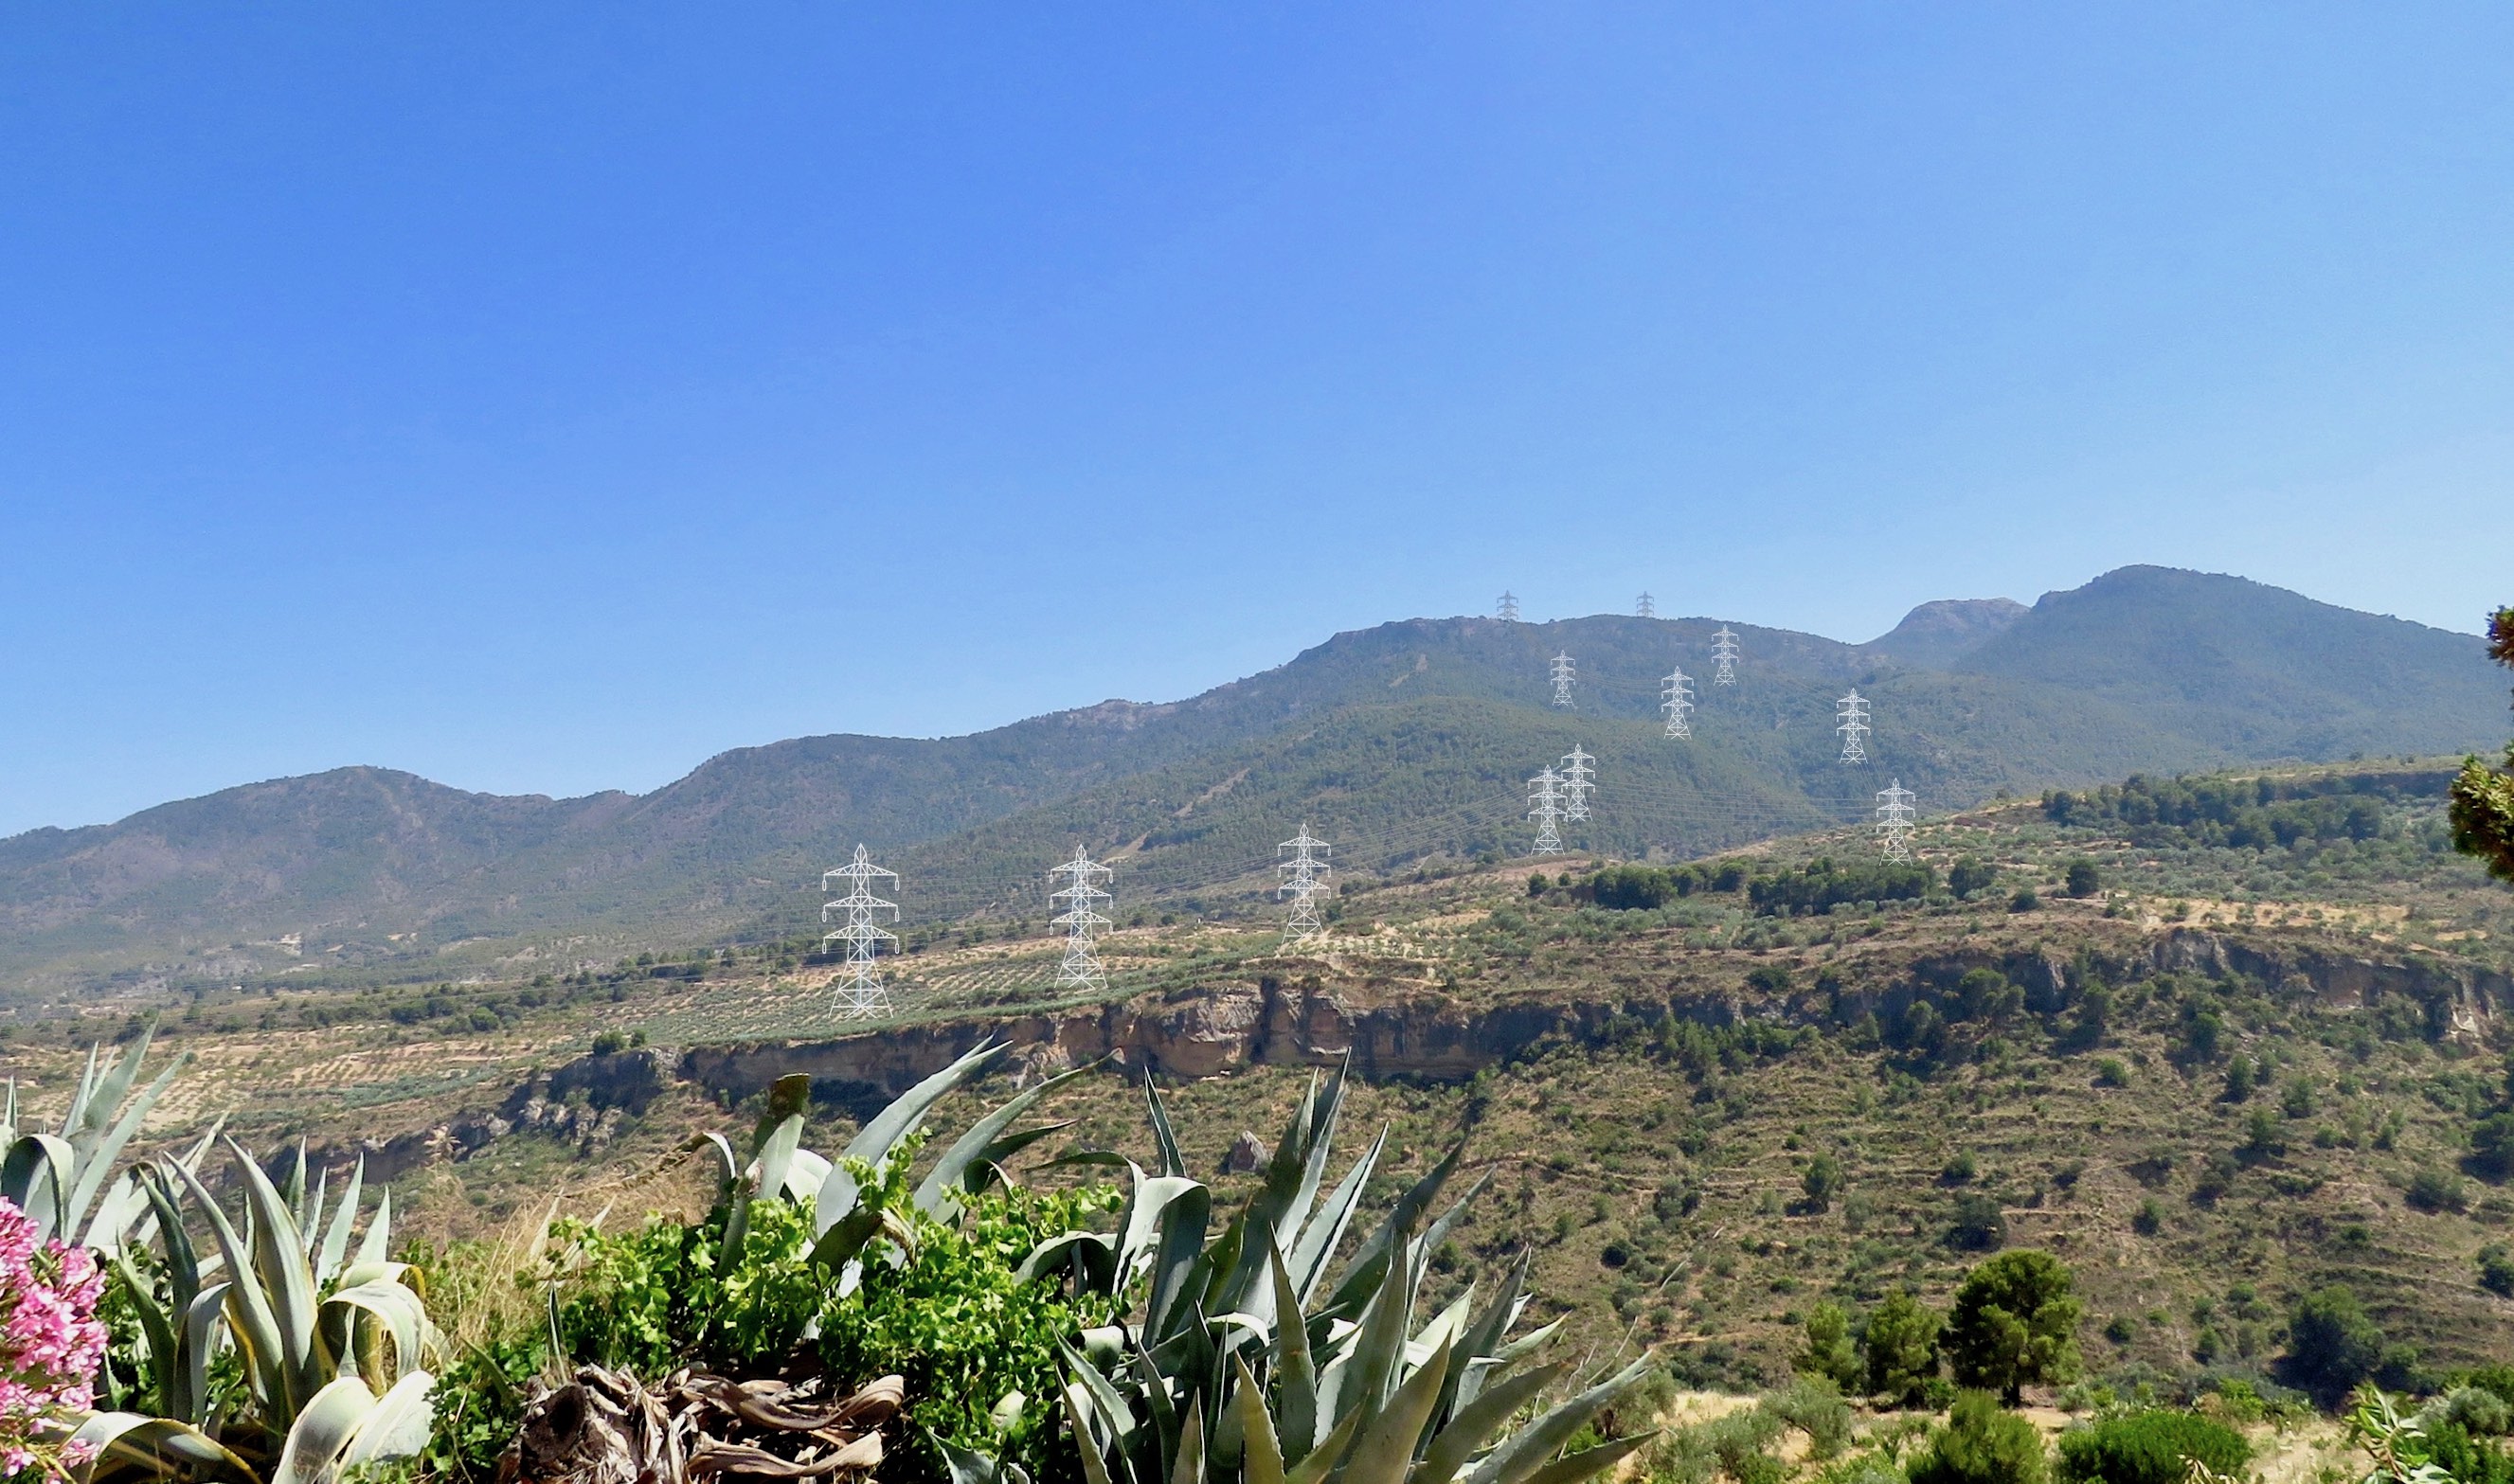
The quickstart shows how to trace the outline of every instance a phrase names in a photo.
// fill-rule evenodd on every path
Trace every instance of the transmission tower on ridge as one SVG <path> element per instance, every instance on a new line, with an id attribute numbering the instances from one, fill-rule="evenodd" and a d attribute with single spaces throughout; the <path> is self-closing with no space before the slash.
<path id="1" fill-rule="evenodd" d="M 1639 595 L 1636 605 L 1636 614 L 1638 618 L 1650 619 L 1655 617 L 1653 596 L 1645 590 Z"/>
<path id="2" fill-rule="evenodd" d="M 1695 705 L 1691 679 L 1679 667 L 1663 681 L 1661 709 L 1667 717 L 1665 736 L 1671 739 L 1690 739 L 1689 715 Z"/>
<path id="3" fill-rule="evenodd" d="M 1838 732 L 1845 739 L 1840 761 L 1845 764 L 1865 764 L 1868 760 L 1863 742 L 1871 730 L 1869 723 L 1869 702 L 1853 689 L 1838 704 Z"/>
<path id="4" fill-rule="evenodd" d="M 1589 818 L 1588 795 L 1595 788 L 1593 764 L 1597 759 L 1575 743 L 1575 748 L 1562 758 L 1560 770 L 1564 799 L 1563 820 L 1567 822 L 1584 821 Z"/>
<path id="5" fill-rule="evenodd" d="M 1277 855 L 1292 851 L 1291 861 L 1278 862 L 1277 869 L 1286 877 L 1278 890 L 1278 897 L 1289 897 L 1291 905 L 1284 929 L 1286 944 L 1308 943 L 1325 935 L 1315 901 L 1331 869 L 1324 858 L 1332 851 L 1332 845 L 1310 836 L 1305 822 L 1296 839 L 1278 844 Z"/>
<path id="6" fill-rule="evenodd" d="M 1563 779 L 1554 768 L 1548 767 L 1530 782 L 1531 792 L 1529 817 L 1540 823 L 1531 853 L 1540 857 L 1561 854 L 1562 850 L 1559 827 L 1563 817 L 1561 784 Z"/>
<path id="7" fill-rule="evenodd" d="M 1068 910 L 1051 919 L 1051 926 L 1066 928 L 1068 939 L 1065 956 L 1055 981 L 1056 984 L 1102 987 L 1106 979 L 1096 952 L 1096 933 L 1113 925 L 1111 919 L 1094 910 L 1094 904 L 1112 902 L 1111 894 L 1098 889 L 1096 882 L 1114 879 L 1112 867 L 1089 861 L 1085 850 L 1078 846 L 1074 860 L 1051 869 L 1049 878 L 1068 877 L 1071 885 L 1050 894 L 1050 902 L 1068 902 Z"/>
<path id="8" fill-rule="evenodd" d="M 1500 596 L 1497 602 L 1497 616 L 1500 621 L 1508 622 L 1520 622 L 1520 608 L 1519 601 L 1513 593 L 1506 590 Z"/>
<path id="9" fill-rule="evenodd" d="M 1739 655 L 1736 635 L 1724 625 L 1714 634 L 1713 657 L 1716 664 L 1714 684 L 1723 686 L 1734 684 L 1735 664 Z"/>
<path id="10" fill-rule="evenodd" d="M 824 925 L 842 914 L 844 924 L 825 936 L 823 948 L 839 942 L 847 945 L 846 963 L 832 983 L 839 1016 L 844 1019 L 873 1019 L 889 1017 L 894 1007 L 874 962 L 881 943 L 898 943 L 896 936 L 877 925 L 876 915 L 885 912 L 893 923 L 899 919 L 898 905 L 871 895 L 870 881 L 876 877 L 888 877 L 897 886 L 897 874 L 871 862 L 867 848 L 859 843 L 849 863 L 824 872 L 824 894 L 837 892 L 836 881 L 844 880 L 850 888 L 844 895 L 824 902 Z"/>
<path id="11" fill-rule="evenodd" d="M 1550 673 L 1553 687 L 1552 703 L 1557 707 L 1568 709 L 1573 707 L 1573 688 L 1576 678 L 1576 662 L 1565 653 L 1558 653 L 1551 662 Z"/>
<path id="12" fill-rule="evenodd" d="M 1877 827 L 1886 861 L 1906 863 L 1911 858 L 1910 844 L 1915 825 L 1914 792 L 1902 787 L 1896 778 L 1886 790 L 1877 792 Z"/>

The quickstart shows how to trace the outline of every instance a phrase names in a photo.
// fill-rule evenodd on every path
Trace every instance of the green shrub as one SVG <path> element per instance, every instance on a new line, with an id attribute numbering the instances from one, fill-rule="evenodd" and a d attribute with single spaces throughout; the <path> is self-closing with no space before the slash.
<path id="1" fill-rule="evenodd" d="M 1823 1378 L 1841 1388 L 1856 1384 L 1860 1375 L 1858 1355 L 1849 1335 L 1848 1316 L 1840 1304 L 1828 1300 L 1816 1304 L 1804 1321 L 1805 1348 L 1794 1360 L 1795 1368 L 1805 1374 Z"/>
<path id="2" fill-rule="evenodd" d="M 1967 1278 L 1954 1297 L 1947 1327 L 1947 1347 L 1955 1379 L 1962 1385 L 1997 1389 L 2010 1406 L 2018 1402 L 2023 1384 L 2058 1384 L 2073 1380 L 2080 1361 L 2074 1336 L 2082 1315 L 2069 1268 L 2048 1253 L 2028 1249 L 2005 1253 L 1980 1264 Z"/>
<path id="3" fill-rule="evenodd" d="M 2291 1312 L 2289 1348 L 2283 1364 L 2291 1383 L 2327 1400 L 2334 1399 L 2373 1375 L 2383 1359 L 2383 1337 L 2351 1289 L 2333 1284 L 2302 1298 Z"/>
<path id="4" fill-rule="evenodd" d="M 1942 1318 L 1908 1293 L 1897 1291 L 1888 1293 L 1872 1313 L 1861 1343 L 1868 1392 L 1902 1406 L 1922 1401 L 1927 1383 L 1936 1378 L 1939 1367 L 1939 1340 L 1943 1326 Z"/>
<path id="5" fill-rule="evenodd" d="M 1829 1379 L 1804 1378 L 1789 1386 L 1764 1397 L 1760 1406 L 1784 1424 L 1803 1432 L 1809 1438 L 1809 1458 L 1816 1462 L 1831 1460 L 1848 1445 L 1853 1427 L 1853 1415 L 1838 1388 Z"/>
<path id="6" fill-rule="evenodd" d="M 1986 1391 L 1968 1390 L 1961 1394 L 1952 1407 L 1947 1425 L 1931 1434 L 1930 1448 L 1914 1461 L 1908 1471 L 1911 1484 L 2042 1484 L 2048 1474 L 2048 1463 L 2039 1433 L 2030 1422 L 2001 1409 L 1996 1398 Z"/>
<path id="7" fill-rule="evenodd" d="M 2223 1424 L 2187 1411 L 2150 1410 L 2124 1413 L 2067 1430 L 2059 1437 L 2060 1477 L 2071 1484 L 2182 1484 L 2193 1459 L 2221 1473 L 2237 1473 L 2250 1462 L 2251 1450 L 2242 1435 Z"/>

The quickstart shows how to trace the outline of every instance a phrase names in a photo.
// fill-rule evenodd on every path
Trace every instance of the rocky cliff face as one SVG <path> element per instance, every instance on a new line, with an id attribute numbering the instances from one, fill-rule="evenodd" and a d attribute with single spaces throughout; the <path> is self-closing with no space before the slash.
<path id="1" fill-rule="evenodd" d="M 1865 1015 L 1891 1016 L 1926 988 L 1948 986 L 1975 968 L 1994 967 L 2024 989 L 2030 1009 L 2064 1010 L 2095 972 L 2115 981 L 2144 970 L 2242 976 L 2291 997 L 2349 1012 L 2397 998 L 2412 1005 L 2436 1039 L 2477 1039 L 2514 1001 L 2514 980 L 2461 961 L 2424 953 L 2362 957 L 2296 943 L 2185 929 L 2143 939 L 2125 931 L 2101 952 L 2064 955 L 2052 948 L 1932 954 L 1905 962 L 1885 981 L 1765 994 L 1741 985 L 1681 986 L 1620 999 L 1532 996 L 1475 1008 L 1431 992 L 1371 999 L 1358 986 L 1264 979 L 1207 983 L 1192 991 L 1049 1016 L 1013 1016 L 891 1029 L 828 1040 L 700 1047 L 677 1054 L 656 1049 L 580 1058 L 515 1088 L 500 1107 L 367 1147 L 371 1175 L 386 1176 L 435 1158 L 461 1158 L 507 1133 L 537 1129 L 594 1147 L 677 1083 L 736 1103 L 794 1071 L 812 1074 L 816 1096 L 861 1117 L 985 1041 L 1006 1044 L 1006 1068 L 1022 1082 L 1090 1062 L 1174 1080 L 1224 1076 L 1255 1066 L 1350 1064 L 1361 1077 L 1452 1080 L 1562 1044 L 1602 1046 L 1632 1025 L 1669 1016 L 1712 1025 L 1763 1020 L 1794 1024 L 1848 1024 Z"/>

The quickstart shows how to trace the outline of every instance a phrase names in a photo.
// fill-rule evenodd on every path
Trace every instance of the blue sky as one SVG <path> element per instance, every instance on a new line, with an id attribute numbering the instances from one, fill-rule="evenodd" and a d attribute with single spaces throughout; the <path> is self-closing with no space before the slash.
<path id="1" fill-rule="evenodd" d="M 1921 599 L 2044 592 L 2136 560 L 2238 572 L 2333 601 L 2466 630 L 2514 591 L 2503 514 L 2514 443 L 2514 13 L 2497 7 L 1414 6 L 88 6 L 15 13 L 0 70 L 0 831 L 92 822 L 249 780 L 370 761 L 494 792 L 655 787 L 719 748 L 824 731 L 949 734 L 1112 696 L 1166 700 L 1278 662 L 1340 627 L 1486 609 L 1505 585 L 1538 618 L 1625 609 L 1646 587 L 1661 608 L 1870 638 Z"/>

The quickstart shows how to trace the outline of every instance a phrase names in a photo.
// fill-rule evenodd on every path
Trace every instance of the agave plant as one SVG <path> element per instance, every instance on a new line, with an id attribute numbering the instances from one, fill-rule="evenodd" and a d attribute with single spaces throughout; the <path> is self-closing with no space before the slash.
<path id="1" fill-rule="evenodd" d="M 1462 1161 L 1463 1142 L 1408 1189 L 1339 1267 L 1335 1261 L 1387 1139 L 1384 1131 L 1320 1204 L 1345 1088 L 1342 1068 L 1322 1084 L 1315 1076 L 1246 1206 L 1217 1234 L 1210 1234 L 1212 1196 L 1186 1169 L 1156 1089 L 1145 1091 L 1161 1174 L 1134 1170 L 1134 1195 L 1115 1234 L 1069 1233 L 1033 1254 L 1030 1268 L 1124 1293 L 1143 1282 L 1141 1320 L 1068 1348 L 1064 1401 L 1091 1484 L 1575 1484 L 1640 1448 L 1647 1435 L 1623 1436 L 1558 1459 L 1570 1437 L 1647 1372 L 1645 1359 L 1561 1401 L 1506 1436 L 1503 1427 L 1564 1380 L 1564 1365 L 1524 1366 L 1557 1326 L 1509 1339 L 1526 1304 L 1524 1260 L 1480 1307 L 1472 1289 L 1425 1324 L 1414 1321 L 1426 1262 L 1484 1184 L 1480 1181 L 1419 1234 L 1415 1230 Z"/>
<path id="2" fill-rule="evenodd" d="M 145 1173 L 139 1183 L 159 1229 L 170 1301 L 164 1304 L 119 1254 L 142 1339 L 142 1363 L 159 1415 L 105 1411 L 85 1419 L 74 1436 L 98 1451 L 90 1483 L 125 1474 L 195 1473 L 281 1484 L 319 1484 L 349 1465 L 414 1455 L 426 1442 L 431 1415 L 427 1362 L 440 1343 L 426 1314 L 418 1270 L 389 1259 L 389 1192 L 381 1198 L 352 1259 L 348 1251 L 363 1182 L 362 1160 L 325 1219 L 326 1178 L 306 1184 L 302 1147 L 283 1191 L 232 1139 L 226 1143 L 246 1194 L 241 1231 L 192 1170 L 177 1160 Z M 210 1361 L 226 1344 L 240 1353 L 249 1419 L 218 1416 L 209 1384 Z M 200 1204 L 218 1251 L 207 1259 L 194 1247 L 182 1218 L 184 1191 Z M 225 1441 L 237 1427 L 250 1425 L 253 1435 L 233 1449 Z"/>
<path id="3" fill-rule="evenodd" d="M 715 1148 L 722 1162 L 723 1260 L 728 1267 L 739 1255 L 748 1230 L 750 1206 L 760 1197 L 814 1201 L 814 1263 L 841 1274 L 841 1287 L 853 1285 L 847 1269 L 897 1216 L 861 1198 L 864 1180 L 899 1158 L 935 1104 L 981 1073 L 1006 1047 L 989 1040 L 905 1092 L 867 1121 L 834 1160 L 800 1145 L 810 1089 L 808 1073 L 778 1078 L 753 1133 L 748 1160 L 737 1157 L 731 1141 L 716 1132 L 700 1136 Z M 950 1145 L 918 1184 L 913 1201 L 922 1212 L 947 1221 L 958 1210 L 958 1192 L 982 1190 L 1003 1179 L 1002 1161 L 1067 1125 L 1058 1122 L 1017 1132 L 1013 1126 L 1050 1091 L 1091 1068 L 1084 1065 L 1043 1080 L 982 1118 Z"/>
<path id="4" fill-rule="evenodd" d="M 134 1097 L 132 1090 L 153 1037 L 152 1022 L 121 1056 L 101 1066 L 102 1046 L 93 1046 L 82 1078 L 58 1131 L 48 1134 L 22 1128 L 15 1080 L 0 1085 L 0 1193 L 35 1221 L 40 1238 L 76 1236 L 84 1245 L 110 1256 L 150 1213 L 130 1173 L 113 1179 L 113 1166 L 170 1082 L 191 1061 L 189 1052 L 178 1058 Z"/>

